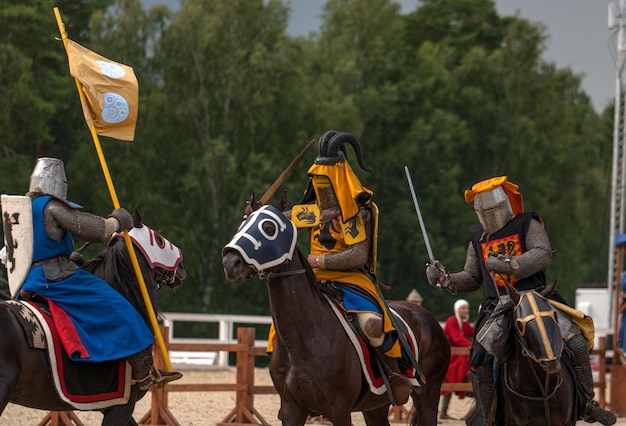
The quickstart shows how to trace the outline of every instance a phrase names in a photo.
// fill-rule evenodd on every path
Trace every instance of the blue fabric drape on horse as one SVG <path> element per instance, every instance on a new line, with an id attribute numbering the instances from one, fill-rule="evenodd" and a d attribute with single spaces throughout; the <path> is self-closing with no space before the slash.
<path id="1" fill-rule="evenodd" d="M 94 275 L 79 268 L 75 274 L 59 281 L 50 281 L 45 278 L 42 264 L 31 267 L 22 290 L 40 294 L 53 301 L 69 315 L 87 353 L 82 355 L 78 350 L 69 354 L 72 360 L 98 362 L 124 358 L 144 350 L 154 343 L 154 337 L 135 308 L 106 282 Z M 44 196 L 33 199 L 34 254 L 33 262 L 57 256 L 69 256 L 73 250 L 72 235 L 68 232 L 64 240 L 56 241 L 49 237 L 44 229 L 43 214 L 45 206 L 50 200 L 51 196 Z"/>

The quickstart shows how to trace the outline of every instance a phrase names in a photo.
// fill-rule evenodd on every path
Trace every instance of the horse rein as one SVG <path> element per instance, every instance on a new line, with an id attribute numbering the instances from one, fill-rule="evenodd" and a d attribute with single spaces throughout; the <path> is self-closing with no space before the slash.
<path id="1" fill-rule="evenodd" d="M 280 277 L 296 275 L 303 274 L 307 271 L 303 268 L 298 270 L 279 272 L 271 272 L 267 274 L 267 279 L 269 280 L 273 278 Z"/>
<path id="2" fill-rule="evenodd" d="M 268 280 L 275 278 L 296 275 L 305 274 L 307 269 L 303 268 L 290 271 L 280 271 L 281 268 L 289 262 L 285 262 L 277 267 L 275 272 L 272 271 L 268 272 L 262 271 L 258 271 L 259 278 L 263 279 L 264 277 Z"/>
<path id="3" fill-rule="evenodd" d="M 268 270 L 263 270 L 259 271 L 251 265 L 247 265 L 257 274 L 260 279 L 267 279 L 268 281 L 274 278 L 296 275 L 303 274 L 307 273 L 305 268 L 298 269 L 291 271 L 281 271 L 282 267 L 288 264 L 289 260 L 267 271 Z"/>
<path id="4" fill-rule="evenodd" d="M 531 368 L 534 377 L 542 393 L 542 397 L 536 397 L 524 395 L 513 389 L 509 382 L 508 371 L 508 363 L 505 363 L 504 368 L 504 383 L 508 391 L 520 398 L 532 401 L 542 401 L 543 403 L 546 421 L 547 421 L 546 426 L 551 426 L 549 404 L 549 399 L 553 397 L 562 385 L 563 381 L 563 372 L 559 371 L 557 375 L 557 382 L 550 394 L 547 393 L 547 389 L 549 385 L 550 375 L 546 374 L 545 382 L 542 384 L 535 368 L 534 368 L 534 361 L 532 361 L 530 357 L 526 356 L 525 357 Z M 517 335 L 514 336 L 521 344 L 521 338 Z"/>

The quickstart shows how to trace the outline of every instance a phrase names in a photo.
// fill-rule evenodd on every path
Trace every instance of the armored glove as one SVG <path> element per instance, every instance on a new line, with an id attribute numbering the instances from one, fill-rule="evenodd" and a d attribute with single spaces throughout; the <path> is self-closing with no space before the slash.
<path id="1" fill-rule="evenodd" d="M 438 260 L 434 260 L 432 264 L 427 262 L 426 267 L 426 275 L 429 283 L 437 288 L 441 289 L 441 285 L 446 281 L 447 275 L 444 266 Z"/>
<path id="2" fill-rule="evenodd" d="M 430 284 L 438 288 L 439 290 L 444 289 L 450 293 L 450 294 L 454 295 L 458 294 L 456 286 L 452 283 L 450 279 L 450 275 L 446 272 L 445 267 L 439 261 L 435 260 L 432 264 L 428 263 L 426 265 L 426 272 L 427 278 Z"/>
<path id="3" fill-rule="evenodd" d="M 132 216 L 126 209 L 122 208 L 117 208 L 107 217 L 112 218 L 117 220 L 119 224 L 118 232 L 125 230 L 131 230 L 134 226 L 134 221 Z"/>
<path id="4" fill-rule="evenodd" d="M 82 254 L 76 251 L 74 251 L 70 254 L 69 259 L 69 260 L 75 263 L 80 266 L 83 266 L 84 264 L 84 258 Z"/>
<path id="5" fill-rule="evenodd" d="M 449 279 L 443 284 L 443 288 L 451 295 L 456 295 L 458 294 L 458 290 L 455 284 L 452 283 Z"/>
<path id="6" fill-rule="evenodd" d="M 518 269 L 519 266 L 515 258 L 508 255 L 500 254 L 488 256 L 485 261 L 485 265 L 488 270 L 497 273 L 502 274 L 513 275 L 515 270 Z"/>

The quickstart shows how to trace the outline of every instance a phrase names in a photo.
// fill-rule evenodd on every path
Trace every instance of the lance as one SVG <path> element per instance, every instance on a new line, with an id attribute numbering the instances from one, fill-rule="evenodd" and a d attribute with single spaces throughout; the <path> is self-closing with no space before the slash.
<path id="1" fill-rule="evenodd" d="M 302 151 L 301 151 L 268 189 L 259 200 L 260 204 L 264 204 L 267 202 L 280 186 L 292 172 L 296 166 L 308 152 L 311 149 L 315 142 L 315 138 L 308 143 Z"/>
<path id="2" fill-rule="evenodd" d="M 173 371 L 166 346 L 165 345 L 154 310 L 140 267 L 135 250 L 129 235 L 128 230 L 123 230 L 124 238 L 135 273 L 151 324 L 153 333 L 158 347 L 161 353 L 166 369 L 169 373 Z M 112 181 L 103 151 L 96 132 L 95 125 L 91 124 L 90 131 L 94 144 L 102 169 L 113 204 L 116 209 L 121 207 Z M 58 8 L 54 7 L 54 12 L 66 53 L 67 53 L 67 33 Z M 81 102 L 85 102 L 85 96 L 82 85 L 77 78 L 75 81 Z"/>

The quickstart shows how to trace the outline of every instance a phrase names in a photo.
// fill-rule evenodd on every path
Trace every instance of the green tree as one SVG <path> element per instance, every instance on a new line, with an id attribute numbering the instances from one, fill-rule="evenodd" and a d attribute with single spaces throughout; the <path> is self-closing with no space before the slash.
<path id="1" fill-rule="evenodd" d="M 236 229 L 243 213 L 245 202 L 253 191 L 262 192 L 279 173 L 278 160 L 294 157 L 309 137 L 296 126 L 303 114 L 298 98 L 287 94 L 300 92 L 306 88 L 298 65 L 304 45 L 286 37 L 287 10 L 280 1 L 183 1 L 179 12 L 173 16 L 155 51 L 154 63 L 161 71 L 160 79 L 146 96 L 149 100 L 148 121 L 161 123 L 147 132 L 147 137 L 162 149 L 152 166 L 153 173 L 169 172 L 173 179 L 159 179 L 163 205 L 180 205 L 185 207 L 168 211 L 166 220 L 185 241 L 186 262 L 194 278 L 194 288 L 188 290 L 187 296 L 172 298 L 174 306 L 180 303 L 195 311 L 232 312 L 268 312 L 267 296 L 264 286 L 236 286 L 225 282 L 221 265 L 221 249 Z"/>
<path id="2" fill-rule="evenodd" d="M 243 286 L 225 281 L 220 261 L 222 248 L 236 230 L 251 192 L 259 197 L 309 140 L 330 129 L 354 132 L 362 142 L 366 162 L 376 170 L 371 176 L 355 168 L 363 183 L 374 191 L 379 210 L 378 277 L 392 288 L 384 295 L 399 300 L 416 286 L 425 298 L 425 306 L 442 320 L 450 311 L 451 297 L 427 285 L 423 266 L 428 260 L 404 172 L 405 164 L 410 170 L 435 255 L 452 271 L 463 268 L 470 226 L 478 221 L 462 192 L 481 179 L 503 174 L 519 185 L 527 208 L 544 216 L 555 254 L 549 274 L 571 302 L 576 287 L 605 280 L 607 200 L 611 156 L 612 108 L 598 116 L 580 86 L 581 76 L 543 60 L 548 33 L 544 25 L 513 16 L 498 16 L 492 0 L 424 0 L 408 15 L 401 15 L 398 3 L 388 0 L 329 0 L 324 7 L 320 31 L 304 38 L 285 35 L 290 8 L 280 0 L 182 0 L 177 12 L 161 6 L 144 10 L 139 0 L 69 0 L 58 5 L 70 37 L 107 58 L 133 66 L 140 85 L 140 110 L 134 143 L 102 138 L 102 145 L 121 204 L 130 209 L 138 205 L 146 223 L 158 229 L 183 250 L 189 279 L 175 294 L 168 292 L 159 297 L 165 310 L 264 314 L 269 312 L 266 288 L 255 280 Z M 0 94 L 0 165 L 14 172 L 0 174 L 0 189 L 8 193 L 24 193 L 34 159 L 44 154 L 65 159 L 71 197 L 95 213 L 108 215 L 112 205 L 82 112 L 52 11 L 53 4 L 46 0 L 19 2 L 0 0 Z M 307 183 L 306 172 L 316 155 L 311 151 L 281 187 L 295 204 Z M 465 296 L 476 306 L 481 294 Z M 309 244 L 303 236 L 298 243 L 305 252 Z"/>

